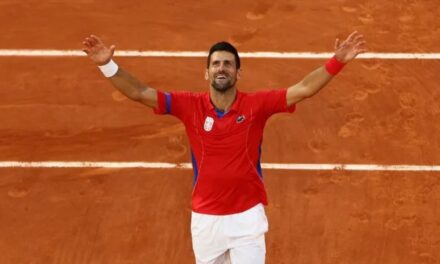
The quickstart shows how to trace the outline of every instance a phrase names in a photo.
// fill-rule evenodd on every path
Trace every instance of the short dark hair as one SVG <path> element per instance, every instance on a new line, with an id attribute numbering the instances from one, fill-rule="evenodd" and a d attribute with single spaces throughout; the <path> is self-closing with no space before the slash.
<path id="1" fill-rule="evenodd" d="M 207 68 L 209 68 L 211 57 L 212 54 L 217 51 L 224 51 L 229 52 L 233 54 L 235 58 L 236 66 L 237 69 L 240 69 L 240 59 L 236 48 L 231 44 L 225 41 L 223 41 L 215 44 L 210 48 L 209 53 L 207 60 Z"/>

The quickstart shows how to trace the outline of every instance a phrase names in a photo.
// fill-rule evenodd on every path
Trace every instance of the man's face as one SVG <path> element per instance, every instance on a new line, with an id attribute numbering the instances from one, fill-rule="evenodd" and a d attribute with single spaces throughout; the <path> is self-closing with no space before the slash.
<path id="1" fill-rule="evenodd" d="M 209 67 L 206 71 L 205 75 L 205 79 L 209 81 L 212 88 L 219 92 L 225 92 L 231 88 L 234 87 L 236 82 L 240 75 L 240 70 L 236 68 L 235 56 L 231 53 L 226 51 L 215 51 L 211 56 Z"/>

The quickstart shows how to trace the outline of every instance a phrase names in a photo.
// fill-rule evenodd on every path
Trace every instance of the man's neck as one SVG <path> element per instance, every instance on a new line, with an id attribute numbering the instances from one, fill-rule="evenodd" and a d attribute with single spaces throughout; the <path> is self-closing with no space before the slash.
<path id="1" fill-rule="evenodd" d="M 210 98 L 215 108 L 223 112 L 228 112 L 234 102 L 236 97 L 237 91 L 235 87 L 233 87 L 225 92 L 219 92 L 214 89 L 211 86 L 210 91 Z"/>

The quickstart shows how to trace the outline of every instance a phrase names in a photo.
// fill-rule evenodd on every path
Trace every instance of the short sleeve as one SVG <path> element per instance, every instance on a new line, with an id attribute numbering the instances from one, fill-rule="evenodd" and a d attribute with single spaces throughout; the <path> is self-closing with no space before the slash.
<path id="1" fill-rule="evenodd" d="M 170 114 L 177 117 L 182 120 L 183 120 L 192 113 L 193 102 L 194 96 L 189 92 L 166 92 L 158 91 L 158 103 L 157 107 L 153 109 L 154 113 L 161 115 L 166 114 Z"/>
<path id="2" fill-rule="evenodd" d="M 257 91 L 257 95 L 261 104 L 261 110 L 263 114 L 267 117 L 269 117 L 274 114 L 282 112 L 291 113 L 295 111 L 297 105 L 293 104 L 291 106 L 287 106 L 287 101 L 286 97 L 287 89 L 276 89 L 274 90 L 270 90 L 258 92 Z"/>

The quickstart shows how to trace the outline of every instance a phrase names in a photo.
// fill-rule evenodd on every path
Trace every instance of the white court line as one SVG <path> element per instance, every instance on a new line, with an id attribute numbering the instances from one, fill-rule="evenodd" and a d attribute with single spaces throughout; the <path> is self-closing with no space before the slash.
<path id="1" fill-rule="evenodd" d="M 0 49 L 0 57 L 80 57 L 85 56 L 84 52 L 77 50 L 42 50 L 20 49 Z M 285 59 L 323 59 L 330 58 L 335 53 L 329 52 L 240 52 L 240 56 L 243 58 L 262 58 Z M 120 57 L 206 57 L 209 53 L 202 51 L 150 51 L 122 50 L 115 52 L 115 56 Z M 429 60 L 433 60 L 440 59 L 440 53 L 381 53 L 371 52 L 359 55 L 358 58 L 363 59 L 391 59 L 410 60 L 414 59 Z"/>
<path id="2" fill-rule="evenodd" d="M 180 169 L 191 169 L 192 167 L 190 163 L 172 163 L 150 162 L 103 162 L 81 161 L 40 161 L 36 162 L 14 161 L 0 161 L 0 168 L 116 168 L 120 169 L 129 168 L 154 169 L 171 169 L 175 168 Z M 305 164 L 283 163 L 262 163 L 262 169 L 285 170 L 306 170 L 323 171 L 330 170 L 353 171 L 410 171 L 414 172 L 419 171 L 424 171 L 433 172 L 440 171 L 440 165 L 388 165 L 366 164 Z"/>

